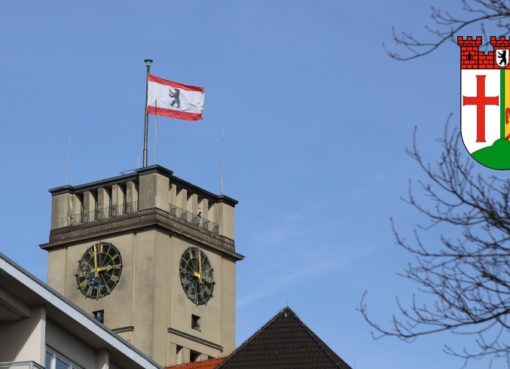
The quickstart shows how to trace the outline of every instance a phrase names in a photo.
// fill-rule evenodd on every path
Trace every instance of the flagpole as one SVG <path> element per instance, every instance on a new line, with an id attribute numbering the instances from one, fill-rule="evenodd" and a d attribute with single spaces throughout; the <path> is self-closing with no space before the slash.
<path id="1" fill-rule="evenodd" d="M 148 80 L 150 71 L 150 67 L 153 60 L 149 59 L 145 59 L 144 61 L 146 65 L 146 97 L 145 101 L 144 124 L 144 133 L 143 156 L 143 167 L 146 167 L 148 164 L 148 147 L 147 149 L 148 143 L 148 113 L 147 109 L 148 105 Z"/>
<path id="2" fill-rule="evenodd" d="M 157 126 L 158 122 L 157 115 L 155 115 L 154 118 L 154 154 L 153 152 L 154 159 L 154 163 L 152 164 L 156 165 L 157 159 Z M 157 111 L 157 98 L 155 101 L 155 107 Z"/>

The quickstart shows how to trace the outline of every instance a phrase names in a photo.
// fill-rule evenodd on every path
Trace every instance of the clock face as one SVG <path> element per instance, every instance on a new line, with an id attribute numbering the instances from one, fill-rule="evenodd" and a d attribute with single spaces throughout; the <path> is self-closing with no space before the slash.
<path id="1" fill-rule="evenodd" d="M 212 296 L 214 285 L 213 269 L 205 253 L 196 247 L 189 247 L 182 255 L 180 262 L 179 269 L 180 277 L 182 286 L 188 298 L 197 305 L 206 304 Z"/>
<path id="2" fill-rule="evenodd" d="M 120 253 L 117 248 L 110 243 L 103 242 L 99 242 L 90 247 L 83 255 L 78 264 L 78 270 L 76 277 L 78 288 L 87 298 L 91 298 L 98 299 L 110 294 L 120 280 L 122 269 L 122 261 Z"/>

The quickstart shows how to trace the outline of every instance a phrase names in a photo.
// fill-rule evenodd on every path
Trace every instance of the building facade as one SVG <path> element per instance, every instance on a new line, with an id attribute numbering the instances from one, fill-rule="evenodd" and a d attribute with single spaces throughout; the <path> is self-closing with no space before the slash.
<path id="1" fill-rule="evenodd" d="M 159 365 L 147 356 L 123 340 L 116 334 L 84 312 L 67 299 L 0 253 L 0 368 L 31 369 L 65 369 L 160 369 Z"/>
<path id="2" fill-rule="evenodd" d="M 235 349 L 235 310 L 236 262 L 244 257 L 236 252 L 234 237 L 234 209 L 237 201 L 227 196 L 214 194 L 174 176 L 171 171 L 158 165 L 140 169 L 128 174 L 78 186 L 65 186 L 50 190 L 52 197 L 51 229 L 49 241 L 41 246 L 48 254 L 48 284 L 86 311 L 103 321 L 105 325 L 163 366 L 229 355 Z"/>

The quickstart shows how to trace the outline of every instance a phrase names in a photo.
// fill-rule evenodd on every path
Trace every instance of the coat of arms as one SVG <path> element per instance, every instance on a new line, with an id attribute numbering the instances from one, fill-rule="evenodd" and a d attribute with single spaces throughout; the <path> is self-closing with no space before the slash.
<path id="1" fill-rule="evenodd" d="M 475 38 L 469 37 L 458 37 L 457 42 L 461 50 L 461 132 L 464 144 L 473 158 L 481 164 L 492 169 L 510 169 L 510 40 L 503 36 L 490 38 L 491 51 L 485 52 L 479 50 L 483 38 L 479 36 Z"/>

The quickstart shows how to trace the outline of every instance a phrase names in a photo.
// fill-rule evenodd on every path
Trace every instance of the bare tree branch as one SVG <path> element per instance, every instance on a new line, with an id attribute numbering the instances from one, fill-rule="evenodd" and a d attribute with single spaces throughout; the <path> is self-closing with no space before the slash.
<path id="1" fill-rule="evenodd" d="M 382 44 L 389 56 L 397 60 L 405 61 L 415 59 L 432 53 L 442 45 L 449 40 L 454 41 L 459 32 L 464 31 L 469 27 L 475 25 L 479 25 L 481 34 L 485 36 L 485 29 L 487 23 L 499 30 L 500 35 L 506 36 L 510 34 L 510 4 L 508 0 L 462 0 L 462 6 L 463 16 L 457 16 L 445 11 L 432 7 L 431 12 L 432 25 L 424 27 L 430 34 L 431 40 L 420 40 L 408 32 L 397 32 L 393 27 L 392 34 L 394 48 L 389 48 L 386 44 Z M 404 53 L 403 55 L 394 49 L 403 49 Z M 485 41 L 489 39 L 484 36 Z"/>
<path id="2" fill-rule="evenodd" d="M 429 220 L 426 224 L 418 225 L 414 231 L 414 239 L 410 241 L 403 237 L 391 219 L 391 223 L 396 243 L 414 257 L 415 261 L 407 266 L 401 275 L 418 284 L 420 292 L 430 296 L 433 302 L 421 303 L 415 295 L 407 306 L 397 298 L 397 314 L 392 315 L 389 327 L 383 327 L 372 319 L 368 312 L 366 291 L 360 301 L 359 310 L 373 329 L 373 337 L 394 336 L 406 341 L 412 341 L 418 337 L 447 331 L 453 333 L 473 336 L 476 349 L 457 351 L 446 345 L 444 351 L 467 361 L 486 357 L 510 359 L 510 181 L 493 176 L 487 178 L 475 172 L 473 161 L 461 145 L 459 131 L 447 124 L 443 137 L 439 141 L 443 149 L 438 161 L 433 164 L 426 162 L 416 144 L 416 130 L 412 146 L 408 153 L 423 171 L 427 180 L 416 183 L 410 181 L 408 195 L 404 200 Z M 433 228 L 446 224 L 455 236 L 441 235 L 436 244 L 424 244 L 421 236 Z"/>

